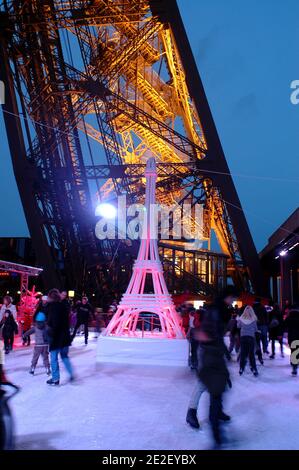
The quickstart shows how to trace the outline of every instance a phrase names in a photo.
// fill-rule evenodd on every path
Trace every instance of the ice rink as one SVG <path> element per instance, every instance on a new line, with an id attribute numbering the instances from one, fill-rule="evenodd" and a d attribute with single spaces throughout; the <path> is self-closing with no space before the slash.
<path id="1" fill-rule="evenodd" d="M 65 371 L 61 365 L 62 375 L 60 387 L 51 387 L 46 384 L 47 376 L 40 362 L 33 377 L 28 374 L 33 348 L 17 349 L 6 357 L 6 370 L 9 379 L 21 386 L 21 392 L 11 402 L 15 420 L 18 449 L 103 449 L 107 450 L 122 449 L 184 449 L 188 450 L 212 448 L 208 418 L 208 397 L 205 393 L 201 399 L 198 416 L 203 427 L 197 432 L 184 423 L 189 399 L 196 377 L 188 368 L 176 368 L 145 366 L 95 365 L 96 341 L 92 333 L 89 345 L 85 348 L 83 337 L 76 338 L 70 354 L 78 379 L 74 384 L 68 383 Z M 278 354 L 275 360 L 265 359 L 265 366 L 259 366 L 260 377 L 253 378 L 248 366 L 244 375 L 239 377 L 235 355 L 230 366 L 233 389 L 225 394 L 224 410 L 232 416 L 232 421 L 225 425 L 226 435 L 230 443 L 225 447 L 235 449 L 299 449 L 299 378 L 291 377 L 288 350 L 284 359 Z"/>

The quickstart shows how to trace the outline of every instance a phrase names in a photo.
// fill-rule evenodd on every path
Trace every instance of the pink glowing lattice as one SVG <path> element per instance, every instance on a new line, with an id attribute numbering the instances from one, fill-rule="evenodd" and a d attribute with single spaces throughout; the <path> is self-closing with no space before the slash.
<path id="1" fill-rule="evenodd" d="M 148 159 L 145 172 L 146 182 L 144 233 L 141 242 L 137 259 L 134 264 L 132 276 L 128 287 L 119 304 L 116 312 L 109 324 L 104 335 L 127 336 L 140 336 L 141 334 L 138 328 L 140 314 L 144 312 L 149 313 L 156 314 L 160 324 L 160 328 L 146 333 L 146 337 L 182 338 L 185 336 L 181 325 L 181 321 L 167 288 L 163 274 L 162 265 L 159 257 L 158 250 L 157 239 L 151 236 L 151 232 L 154 223 L 153 216 L 153 208 L 155 204 L 155 192 L 157 175 L 155 159 L 152 157 Z M 154 293 L 145 293 L 146 278 L 151 277 L 153 289 Z"/>

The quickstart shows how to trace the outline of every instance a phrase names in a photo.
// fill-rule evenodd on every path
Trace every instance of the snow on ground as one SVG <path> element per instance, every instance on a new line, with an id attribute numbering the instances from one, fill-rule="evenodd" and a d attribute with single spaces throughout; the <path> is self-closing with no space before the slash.
<path id="1" fill-rule="evenodd" d="M 185 416 L 191 391 L 196 379 L 195 374 L 188 369 L 146 366 L 105 365 L 101 366 L 95 364 L 96 339 L 92 337 L 88 347 L 83 345 L 83 337 L 77 337 L 70 354 L 78 379 L 74 384 L 68 383 L 65 371 L 61 365 L 62 377 L 60 387 L 49 387 L 46 383 L 47 378 L 42 363 L 37 367 L 35 377 L 28 374 L 33 347 L 17 349 L 6 357 L 6 369 L 8 377 L 23 388 L 11 403 L 15 418 L 18 449 L 105 449 L 143 449 L 180 450 L 207 449 L 212 447 L 208 419 L 208 397 L 206 393 L 202 396 L 199 409 L 199 415 L 203 429 L 197 432 L 185 424 Z M 238 364 L 234 362 L 230 365 L 233 387 L 225 396 L 225 411 L 233 417 L 231 423 L 225 424 L 226 434 L 231 443 L 229 448 L 238 449 L 299 449 L 299 378 L 291 377 L 288 354 L 283 360 L 277 352 L 276 359 L 272 361 L 266 357 L 264 366 L 259 366 L 260 377 L 254 378 L 248 369 L 241 378 L 238 374 Z"/>

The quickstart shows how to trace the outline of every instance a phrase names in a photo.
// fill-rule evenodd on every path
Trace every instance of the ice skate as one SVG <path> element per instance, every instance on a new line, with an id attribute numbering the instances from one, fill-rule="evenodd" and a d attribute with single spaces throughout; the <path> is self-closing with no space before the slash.
<path id="1" fill-rule="evenodd" d="M 46 382 L 48 385 L 57 386 L 59 385 L 59 380 L 55 381 L 51 378 L 52 379 L 50 379 Z"/>
<path id="2" fill-rule="evenodd" d="M 200 425 L 197 416 L 197 410 L 193 408 L 189 408 L 187 414 L 186 418 L 186 422 L 193 428 L 195 429 L 199 429 L 200 427 Z"/>
<path id="3" fill-rule="evenodd" d="M 29 374 L 34 375 L 35 369 L 34 367 L 31 367 L 29 371 Z"/>
<path id="4" fill-rule="evenodd" d="M 227 422 L 231 420 L 231 417 L 222 411 L 219 416 L 219 419 L 222 421 Z"/>
<path id="5" fill-rule="evenodd" d="M 48 376 L 51 375 L 51 370 L 48 366 L 48 368 L 46 368 L 46 373 Z"/>

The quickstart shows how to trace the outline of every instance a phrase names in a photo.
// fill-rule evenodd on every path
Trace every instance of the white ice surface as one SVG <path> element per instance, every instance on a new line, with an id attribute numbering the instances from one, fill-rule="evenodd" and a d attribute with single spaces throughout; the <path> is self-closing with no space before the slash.
<path id="1" fill-rule="evenodd" d="M 210 432 L 208 420 L 208 397 L 205 393 L 201 400 L 198 414 L 202 423 L 202 430 L 196 432 L 184 423 L 189 399 L 196 377 L 189 369 L 152 366 L 95 365 L 96 340 L 92 338 L 87 348 L 83 344 L 83 337 L 77 337 L 71 350 L 70 355 L 79 380 L 76 384 L 67 384 L 67 375 L 61 365 L 62 378 L 60 387 L 49 387 L 43 366 L 39 364 L 34 377 L 28 374 L 33 348 L 16 350 L 6 358 L 6 368 L 8 377 L 23 389 L 11 402 L 15 418 L 18 449 L 169 449 L 208 449 L 211 445 Z M 229 448 L 240 449 L 299 449 L 299 378 L 290 377 L 289 356 L 282 360 L 278 354 L 274 362 L 266 357 L 264 366 L 259 366 L 260 377 L 254 378 L 248 369 L 241 378 L 238 374 L 238 365 L 234 362 L 230 365 L 233 387 L 225 396 L 225 409 L 232 417 L 231 423 L 225 425 L 226 435 L 232 441 Z"/>
<path id="2" fill-rule="evenodd" d="M 137 338 L 106 336 L 99 336 L 97 346 L 97 355 L 96 359 L 99 364 L 111 363 L 118 364 L 145 365 L 158 366 L 185 367 L 188 354 L 188 341 L 185 339 L 168 339 L 156 337 L 152 338 Z"/>

